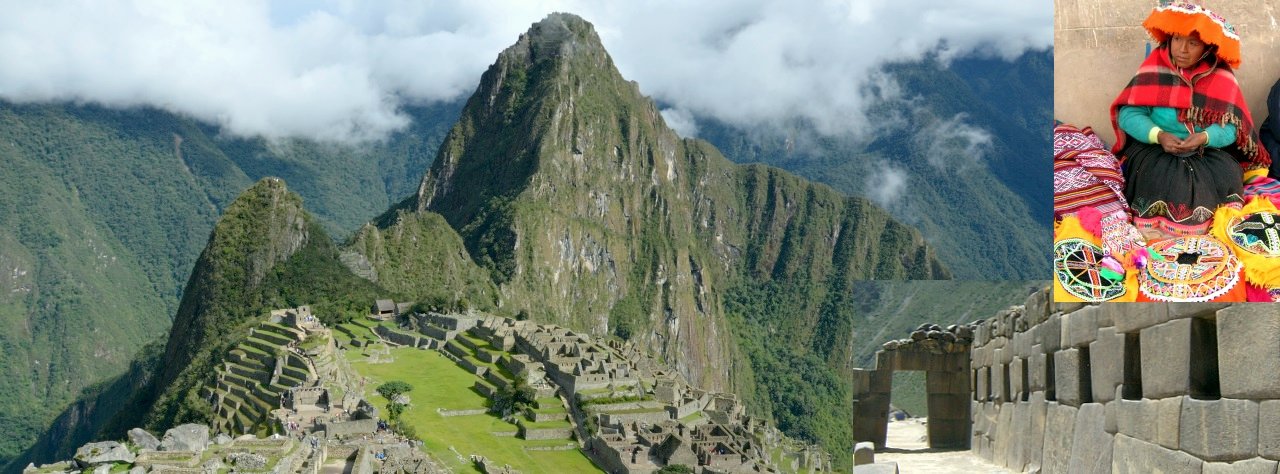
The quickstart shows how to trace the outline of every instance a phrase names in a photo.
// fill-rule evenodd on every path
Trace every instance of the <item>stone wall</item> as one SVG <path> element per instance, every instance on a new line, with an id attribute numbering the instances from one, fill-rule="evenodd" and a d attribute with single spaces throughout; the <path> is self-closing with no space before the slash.
<path id="1" fill-rule="evenodd" d="M 332 438 L 342 438 L 355 435 L 368 434 L 376 432 L 377 428 L 377 420 L 371 419 L 362 419 L 349 421 L 327 423 L 321 428 Z"/>
<path id="2" fill-rule="evenodd" d="M 989 461 L 1016 470 L 1040 470 L 1044 472 L 1276 472 L 1280 453 L 1280 355 L 1280 308 L 1273 305 L 1198 303 L 1126 303 L 1094 305 L 1048 303 L 1048 291 L 1034 293 L 1025 304 L 978 323 L 972 353 L 972 450 Z"/>

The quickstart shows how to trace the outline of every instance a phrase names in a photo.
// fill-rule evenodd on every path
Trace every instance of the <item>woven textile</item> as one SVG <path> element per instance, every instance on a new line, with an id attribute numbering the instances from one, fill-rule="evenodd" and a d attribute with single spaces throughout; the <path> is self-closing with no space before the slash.
<path id="1" fill-rule="evenodd" d="M 1127 212 L 1128 206 L 1123 194 L 1123 180 L 1117 159 L 1090 128 L 1079 129 L 1071 125 L 1064 124 L 1054 127 L 1054 211 L 1055 219 L 1074 213 L 1084 207 L 1093 207 L 1105 215 L 1117 212 Z"/>

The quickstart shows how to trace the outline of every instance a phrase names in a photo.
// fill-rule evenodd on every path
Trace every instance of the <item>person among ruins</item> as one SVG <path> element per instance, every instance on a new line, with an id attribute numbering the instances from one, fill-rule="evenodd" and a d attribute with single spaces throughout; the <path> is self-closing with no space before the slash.
<path id="1" fill-rule="evenodd" d="M 1241 63 L 1239 35 L 1223 17 L 1201 6 L 1179 2 L 1157 6 L 1143 24 L 1157 44 L 1110 107 L 1116 136 L 1113 152 L 1123 161 L 1125 185 L 1124 192 L 1137 227 L 1147 239 L 1207 234 L 1215 210 L 1221 205 L 1242 206 L 1245 184 L 1265 177 L 1271 160 L 1266 149 L 1261 146 L 1249 111 L 1233 72 Z"/>

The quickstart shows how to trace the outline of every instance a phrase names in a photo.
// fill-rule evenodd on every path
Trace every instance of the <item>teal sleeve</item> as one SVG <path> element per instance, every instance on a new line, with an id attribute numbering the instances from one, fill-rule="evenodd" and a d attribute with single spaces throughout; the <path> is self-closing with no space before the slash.
<path id="1" fill-rule="evenodd" d="M 1224 125 L 1214 124 L 1204 129 L 1208 134 L 1207 146 L 1215 148 L 1221 148 L 1231 145 L 1236 139 L 1236 135 L 1237 129 L 1235 125 L 1229 124 Z"/>
<path id="2" fill-rule="evenodd" d="M 1152 143 L 1148 141 L 1149 134 L 1152 128 L 1157 126 L 1151 118 L 1151 107 L 1133 106 L 1123 106 L 1119 109 L 1118 116 L 1118 122 L 1121 129 L 1129 135 L 1144 143 Z"/>

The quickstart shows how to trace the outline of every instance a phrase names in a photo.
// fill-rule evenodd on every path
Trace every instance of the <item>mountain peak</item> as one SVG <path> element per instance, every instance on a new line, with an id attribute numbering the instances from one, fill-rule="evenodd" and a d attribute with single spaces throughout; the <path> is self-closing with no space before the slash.
<path id="1" fill-rule="evenodd" d="M 603 51 L 604 49 L 592 24 L 575 14 L 557 12 L 532 25 L 526 33 L 522 34 L 517 44 L 509 48 L 507 52 L 523 50 L 528 51 L 533 62 L 559 57 L 568 57 L 584 51 Z"/>

